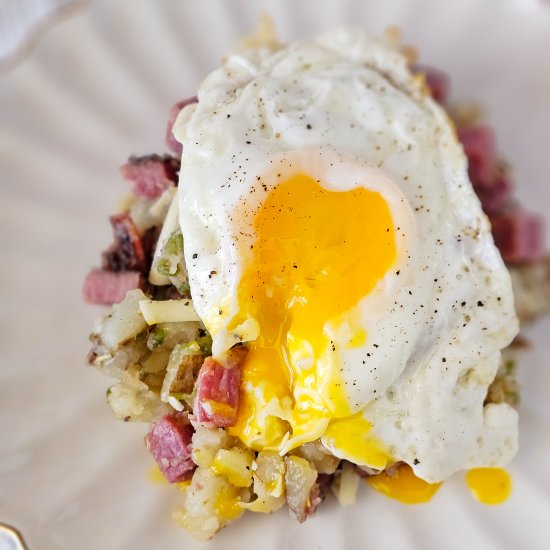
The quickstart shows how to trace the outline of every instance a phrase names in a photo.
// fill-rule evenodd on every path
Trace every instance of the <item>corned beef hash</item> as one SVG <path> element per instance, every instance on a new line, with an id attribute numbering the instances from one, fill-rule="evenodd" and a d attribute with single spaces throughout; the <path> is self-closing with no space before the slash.
<path id="1" fill-rule="evenodd" d="M 353 502 L 361 477 L 375 489 L 404 502 L 426 502 L 441 482 L 457 471 L 468 470 L 467 482 L 479 500 L 496 504 L 505 498 L 511 486 L 504 467 L 517 452 L 517 384 L 513 375 L 519 323 L 545 312 L 550 301 L 548 261 L 543 258 L 541 218 L 525 211 L 511 197 L 511 171 L 497 155 L 493 132 L 472 109 L 449 106 L 446 74 L 417 64 L 413 50 L 403 47 L 392 33 L 379 40 L 349 27 L 311 40 L 280 44 L 268 26 L 226 58 L 203 82 L 196 96 L 177 104 L 170 113 L 166 142 L 171 154 L 131 157 L 120 171 L 133 191 L 125 209 L 111 217 L 115 241 L 102 255 L 102 266 L 87 276 L 83 293 L 88 302 L 113 305 L 94 327 L 89 363 L 117 380 L 106 397 L 119 419 L 151 423 L 144 442 L 166 480 L 183 489 L 182 504 L 174 518 L 198 539 L 207 539 L 246 510 L 269 513 L 285 505 L 300 522 L 313 514 L 330 490 L 344 506 Z"/>

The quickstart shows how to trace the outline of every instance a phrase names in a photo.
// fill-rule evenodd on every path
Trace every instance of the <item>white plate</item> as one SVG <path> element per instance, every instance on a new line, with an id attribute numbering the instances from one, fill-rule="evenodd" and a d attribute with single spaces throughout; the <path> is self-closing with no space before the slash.
<path id="1" fill-rule="evenodd" d="M 0 287 L 2 291 L 0 317 L 0 520 L 18 526 L 33 549 L 203 548 L 172 522 L 169 516 L 179 497 L 177 490 L 147 481 L 152 462 L 141 441 L 146 426 L 116 422 L 105 403 L 104 391 L 110 382 L 84 366 L 88 333 L 97 311 L 80 303 L 81 280 L 110 240 L 107 216 L 125 188 L 116 170 L 129 154 L 161 151 L 167 110 L 174 101 L 193 94 L 199 81 L 239 36 L 253 28 L 259 12 L 265 9 L 272 13 L 284 38 L 293 39 L 351 21 L 379 34 L 386 25 L 396 23 L 404 27 L 406 41 L 418 45 L 424 61 L 445 68 L 454 80 L 454 97 L 474 98 L 484 103 L 497 130 L 501 149 L 517 169 L 518 193 L 527 207 L 547 213 L 550 202 L 550 123 L 550 6 L 536 0 L 395 1 L 233 1 L 107 0 L 93 2 L 85 10 L 47 32 L 24 62 L 0 80 Z M 335 548 L 452 549 L 550 549 L 550 371 L 547 358 L 550 354 L 548 319 L 529 332 L 537 348 L 523 356 L 522 366 L 521 451 L 512 466 L 515 492 L 508 502 L 499 507 L 484 507 L 472 499 L 460 474 L 445 484 L 430 504 L 406 507 L 363 488 L 357 506 L 343 510 L 330 500 L 313 519 L 299 526 L 282 511 L 272 516 L 249 515 L 217 536 L 209 548 Z"/>

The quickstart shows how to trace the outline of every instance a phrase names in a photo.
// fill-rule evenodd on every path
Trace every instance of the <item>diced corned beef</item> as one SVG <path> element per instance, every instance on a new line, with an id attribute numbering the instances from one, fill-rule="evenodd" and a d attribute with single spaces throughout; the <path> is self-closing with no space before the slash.
<path id="1" fill-rule="evenodd" d="M 473 184 L 478 188 L 486 186 L 491 186 L 494 181 L 495 173 L 497 169 L 496 154 L 496 144 L 493 129 L 487 126 L 477 125 L 459 129 L 458 133 L 458 137 L 464 148 L 465 153 L 468 159 L 468 173 Z"/>
<path id="2" fill-rule="evenodd" d="M 175 138 L 172 131 L 175 122 L 181 110 L 188 105 L 198 102 L 198 98 L 195 96 L 186 99 L 175 104 L 170 110 L 167 125 L 165 141 L 166 144 L 170 150 L 180 157 L 182 153 L 182 146 Z"/>
<path id="3" fill-rule="evenodd" d="M 127 291 L 142 287 L 143 279 L 140 273 L 135 271 L 115 272 L 106 271 L 98 269 L 94 269 L 86 276 L 83 287 L 83 294 L 84 300 L 88 303 L 95 304 L 110 305 L 121 301 L 125 298 Z"/>
<path id="4" fill-rule="evenodd" d="M 161 225 L 150 227 L 143 232 L 141 236 L 142 245 L 144 250 L 145 258 L 145 262 L 147 267 L 151 265 L 153 257 L 155 251 L 162 227 Z"/>
<path id="5" fill-rule="evenodd" d="M 355 465 L 355 470 L 358 476 L 362 478 L 366 478 L 373 474 L 371 474 L 359 466 Z"/>
<path id="6" fill-rule="evenodd" d="M 113 245 L 102 254 L 102 269 L 116 272 L 121 271 L 139 271 L 144 273 L 148 270 L 147 259 L 142 240 L 138 230 L 135 225 L 128 212 L 123 212 L 110 217 L 110 221 L 113 229 L 114 239 Z"/>
<path id="7" fill-rule="evenodd" d="M 217 427 L 226 427 L 234 425 L 237 419 L 239 400 L 239 391 L 241 379 L 241 369 L 246 353 L 246 348 L 238 347 L 228 352 L 227 367 L 222 365 L 212 357 L 206 358 L 199 372 L 196 384 L 197 393 L 195 402 L 194 411 L 198 421 L 211 423 Z"/>
<path id="8" fill-rule="evenodd" d="M 445 104 L 450 92 L 450 79 L 446 73 L 438 69 L 425 65 L 417 64 L 412 67 L 413 72 L 418 73 L 422 73 L 425 75 L 426 83 L 430 90 L 434 100 L 441 104 Z"/>
<path id="9" fill-rule="evenodd" d="M 503 170 L 499 170 L 494 173 L 493 179 L 490 182 L 483 185 L 473 183 L 474 189 L 480 200 L 484 211 L 488 215 L 496 213 L 503 208 L 510 196 L 513 189 L 513 185 L 507 174 Z"/>
<path id="10" fill-rule="evenodd" d="M 150 200 L 158 198 L 166 189 L 173 187 L 177 184 L 180 165 L 179 160 L 168 155 L 150 155 L 139 157 L 131 156 L 127 163 L 121 166 L 120 173 L 125 180 L 131 182 L 132 186 L 132 192 L 139 197 Z"/>
<path id="11" fill-rule="evenodd" d="M 228 351 L 226 358 L 226 363 L 228 368 L 236 368 L 240 369 L 244 363 L 245 359 L 248 352 L 248 348 L 244 346 L 236 346 Z"/>
<path id="12" fill-rule="evenodd" d="M 171 483 L 184 481 L 191 478 L 196 465 L 192 462 L 191 447 L 193 429 L 185 413 L 171 413 L 163 416 L 154 423 L 145 438 L 146 447 L 150 451 L 166 479 Z"/>
<path id="13" fill-rule="evenodd" d="M 477 125 L 461 128 L 457 134 L 462 143 L 468 159 L 468 170 L 470 179 L 486 213 L 493 214 L 499 211 L 505 204 L 511 193 L 513 186 L 508 174 L 501 164 L 497 161 L 494 131 L 490 127 Z"/>
<path id="14" fill-rule="evenodd" d="M 175 286 L 172 285 L 168 286 L 160 287 L 158 288 L 164 290 L 164 299 L 169 300 L 178 300 L 182 298 L 182 295 Z"/>
<path id="15" fill-rule="evenodd" d="M 161 301 L 166 300 L 178 300 L 184 297 L 177 289 L 174 285 L 167 285 L 161 286 L 151 285 L 151 290 L 154 301 L 155 300 Z"/>
<path id="16" fill-rule="evenodd" d="M 505 262 L 512 263 L 517 263 L 533 261 L 539 259 L 544 251 L 544 223 L 542 217 L 532 213 L 517 209 L 499 213 L 490 217 L 492 227 L 492 231 L 496 246 L 498 247 Z"/>
<path id="17" fill-rule="evenodd" d="M 333 477 L 333 474 L 319 474 L 315 483 L 310 492 L 309 505 L 306 509 L 306 514 L 309 518 L 314 515 L 320 505 L 325 499 L 330 489 Z"/>

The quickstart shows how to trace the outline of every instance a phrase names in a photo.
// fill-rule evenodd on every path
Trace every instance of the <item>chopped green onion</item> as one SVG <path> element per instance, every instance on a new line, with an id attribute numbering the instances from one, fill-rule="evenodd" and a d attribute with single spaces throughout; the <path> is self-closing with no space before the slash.
<path id="1" fill-rule="evenodd" d="M 149 336 L 148 342 L 149 346 L 153 349 L 158 347 L 162 345 L 167 335 L 165 330 L 157 325 L 151 332 Z"/>
<path id="2" fill-rule="evenodd" d="M 180 229 L 178 229 L 169 237 L 165 245 L 164 249 L 164 253 L 172 255 L 180 256 L 183 251 L 183 236 Z"/>
<path id="3" fill-rule="evenodd" d="M 156 266 L 156 270 L 162 275 L 169 276 L 173 276 L 177 274 L 179 270 L 179 258 L 173 255 L 166 255 L 168 256 L 163 256 L 157 261 Z"/>
<path id="4" fill-rule="evenodd" d="M 209 333 L 205 331 L 205 335 L 198 338 L 197 341 L 203 355 L 208 356 L 212 355 L 212 339 Z"/>

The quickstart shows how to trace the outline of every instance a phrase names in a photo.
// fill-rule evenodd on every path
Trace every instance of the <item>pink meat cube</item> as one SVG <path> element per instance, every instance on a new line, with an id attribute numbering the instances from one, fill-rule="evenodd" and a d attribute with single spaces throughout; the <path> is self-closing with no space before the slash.
<path id="1" fill-rule="evenodd" d="M 141 273 L 134 271 L 111 272 L 98 269 L 94 269 L 86 276 L 83 287 L 83 297 L 85 302 L 95 304 L 110 305 L 121 301 L 125 298 L 127 291 L 142 287 L 143 281 Z"/>
<path id="2" fill-rule="evenodd" d="M 195 96 L 186 99 L 175 104 L 170 110 L 167 125 L 165 143 L 170 150 L 179 157 L 182 153 L 182 146 L 175 138 L 172 131 L 175 122 L 181 110 L 188 105 L 194 103 L 198 102 L 198 98 Z"/>
<path id="3" fill-rule="evenodd" d="M 478 188 L 492 185 L 497 167 L 496 160 L 496 143 L 493 129 L 487 126 L 478 125 L 461 128 L 457 134 L 464 148 L 465 153 L 468 158 L 468 170 L 471 181 Z"/>
<path id="4" fill-rule="evenodd" d="M 179 482 L 190 479 L 196 466 L 192 460 L 191 453 L 191 446 L 193 431 L 186 414 L 181 413 L 165 414 L 153 424 L 150 431 L 145 437 L 146 446 L 153 456 L 164 476 L 170 483 Z"/>
<path id="5" fill-rule="evenodd" d="M 239 402 L 239 391 L 241 380 L 241 367 L 246 354 L 246 349 L 241 347 L 230 351 L 227 362 L 225 367 L 212 357 L 206 358 L 199 372 L 196 385 L 197 391 L 194 412 L 199 421 L 211 423 L 217 427 L 226 427 L 234 425 L 237 419 Z"/>
<path id="6" fill-rule="evenodd" d="M 500 213 L 495 215 L 490 218 L 492 225 L 492 231 L 496 246 L 498 247 L 504 260 L 509 263 L 517 263 L 533 261 L 541 257 L 544 251 L 544 226 L 543 219 L 538 215 L 523 211 L 519 209 L 509 211 Z"/>
<path id="7" fill-rule="evenodd" d="M 429 66 L 417 64 L 412 67 L 413 72 L 418 73 L 422 73 L 425 75 L 426 83 L 430 90 L 434 100 L 441 104 L 445 104 L 450 92 L 450 79 L 446 73 L 436 68 Z"/>
<path id="8" fill-rule="evenodd" d="M 152 200 L 157 198 L 167 189 L 176 185 L 178 177 L 179 167 L 179 161 L 169 156 L 150 155 L 142 157 L 131 157 L 120 169 L 121 176 L 132 184 L 132 192 L 137 196 L 145 199 Z"/>

